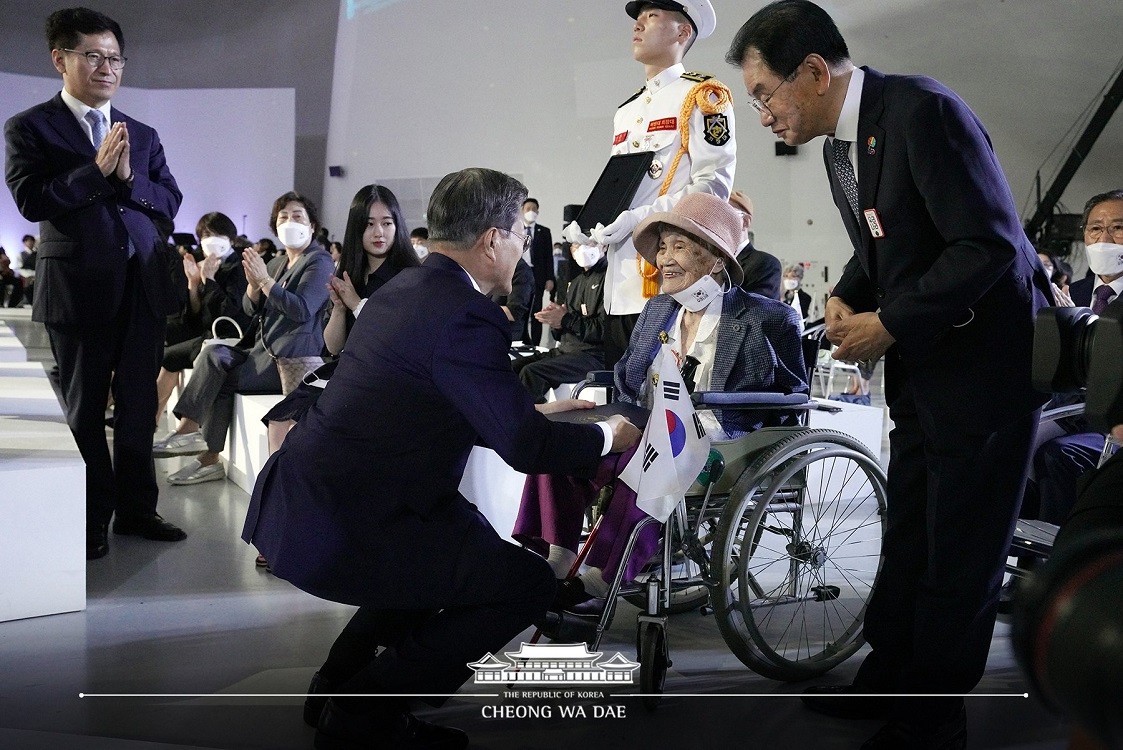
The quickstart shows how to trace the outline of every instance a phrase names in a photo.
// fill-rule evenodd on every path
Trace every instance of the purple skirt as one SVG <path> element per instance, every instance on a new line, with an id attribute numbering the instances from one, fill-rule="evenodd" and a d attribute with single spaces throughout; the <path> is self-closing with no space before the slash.
<path id="1" fill-rule="evenodd" d="M 565 475 L 529 475 L 525 484 L 518 517 L 511 537 L 542 555 L 548 554 L 548 545 L 553 544 L 576 552 L 579 542 L 586 509 L 594 502 L 600 490 L 618 477 L 635 452 L 633 448 L 621 454 L 610 454 L 602 458 L 592 479 L 581 479 Z M 636 493 L 622 481 L 615 481 L 612 498 L 584 563 L 603 569 L 605 581 L 611 581 L 620 567 L 631 531 L 648 515 L 636 506 Z M 649 524 L 640 532 L 625 568 L 624 583 L 632 582 L 659 548 L 660 524 Z"/>

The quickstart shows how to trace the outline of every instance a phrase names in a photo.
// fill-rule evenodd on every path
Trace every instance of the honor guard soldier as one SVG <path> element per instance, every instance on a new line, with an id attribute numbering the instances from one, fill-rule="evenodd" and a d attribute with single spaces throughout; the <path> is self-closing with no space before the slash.
<path id="1" fill-rule="evenodd" d="M 570 242 L 606 245 L 609 254 L 605 298 L 608 320 L 605 335 L 605 365 L 612 368 L 626 350 L 631 332 L 647 299 L 658 293 L 658 271 L 638 257 L 630 236 L 637 223 L 653 212 L 670 210 L 687 192 L 708 192 L 724 200 L 729 198 L 734 176 L 736 156 L 733 107 L 729 89 L 710 75 L 685 71 L 682 59 L 695 41 L 709 37 L 716 28 L 716 16 L 709 0 L 653 0 L 645 2 L 627 2 L 624 10 L 635 20 L 632 37 L 633 57 L 645 67 L 646 85 L 621 105 L 615 115 L 611 156 L 653 151 L 653 158 L 628 207 L 610 225 L 595 227 L 587 237 L 575 221 L 566 228 L 564 236 Z"/>

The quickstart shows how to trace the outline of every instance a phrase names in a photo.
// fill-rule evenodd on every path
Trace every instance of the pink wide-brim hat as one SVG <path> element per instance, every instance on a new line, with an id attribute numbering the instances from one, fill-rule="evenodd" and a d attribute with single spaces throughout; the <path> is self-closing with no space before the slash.
<path id="1" fill-rule="evenodd" d="M 725 267 L 734 285 L 739 285 L 743 280 L 743 271 L 736 258 L 743 237 L 744 227 L 743 214 L 725 201 L 706 193 L 691 193 L 682 198 L 670 211 L 652 214 L 640 222 L 633 233 L 633 241 L 638 253 L 649 263 L 655 266 L 659 240 L 659 227 L 664 224 L 678 228 L 688 235 L 714 246 L 725 255 Z"/>

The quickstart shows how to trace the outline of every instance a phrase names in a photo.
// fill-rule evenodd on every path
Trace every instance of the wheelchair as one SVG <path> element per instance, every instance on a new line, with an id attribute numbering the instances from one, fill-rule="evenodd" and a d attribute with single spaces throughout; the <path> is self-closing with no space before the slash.
<path id="1" fill-rule="evenodd" d="M 1033 568 L 1024 566 L 1024 561 L 1031 560 L 1035 563 L 1042 563 L 1051 556 L 1054 542 L 1060 528 L 1058 525 L 1038 520 L 1030 520 L 1019 518 L 1016 523 L 1009 551 L 1009 556 L 1018 560 L 1017 564 L 1007 561 L 1006 572 L 1019 581 L 1024 580 Z M 1043 411 L 1039 420 L 1039 427 L 1062 420 L 1083 415 L 1086 404 L 1080 403 L 1061 406 Z M 1109 435 L 1105 441 L 1105 445 L 1097 463 L 1097 468 L 1102 467 L 1113 454 L 1118 446 Z M 1062 431 L 1053 436 L 1064 435 Z M 1041 440 L 1034 447 L 1040 447 Z"/>
<path id="2" fill-rule="evenodd" d="M 657 707 L 671 661 L 667 628 L 669 615 L 692 610 L 714 615 L 727 646 L 744 664 L 762 676 L 781 681 L 798 681 L 820 676 L 855 653 L 863 644 L 862 627 L 865 608 L 879 572 L 885 520 L 886 478 L 877 458 L 860 441 L 837 431 L 806 427 L 809 410 L 840 411 L 800 394 L 698 392 L 691 396 L 696 409 L 786 410 L 800 412 L 800 426 L 762 428 L 731 441 L 714 443 L 705 467 L 663 527 L 660 552 L 631 585 L 623 585 L 625 565 L 620 566 L 589 644 L 596 651 L 622 596 L 641 608 L 636 635 L 641 694 L 648 710 Z M 589 386 L 611 387 L 611 372 L 596 372 L 574 390 L 574 398 Z M 628 559 L 641 529 L 657 520 L 647 516 L 630 534 L 624 560 Z M 562 612 L 558 639 L 565 640 L 565 629 L 580 617 Z M 594 526 L 573 568 L 579 567 L 598 528 Z"/>

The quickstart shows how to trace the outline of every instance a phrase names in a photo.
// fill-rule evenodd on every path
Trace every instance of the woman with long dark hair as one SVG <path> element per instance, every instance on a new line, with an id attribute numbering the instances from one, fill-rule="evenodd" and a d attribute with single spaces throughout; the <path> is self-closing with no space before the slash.
<path id="1" fill-rule="evenodd" d="M 362 187 L 354 196 L 349 211 L 338 269 L 327 287 L 333 306 L 324 333 L 325 348 L 330 355 L 337 355 L 341 352 L 356 318 L 367 298 L 404 268 L 421 265 L 411 243 L 397 198 L 388 188 L 374 184 Z M 319 368 L 262 418 L 267 427 L 270 453 L 275 452 L 283 442 L 288 432 L 315 403 L 335 368 L 336 362 L 332 361 Z M 267 567 L 267 561 L 259 554 L 255 563 L 260 567 Z"/>
<path id="2" fill-rule="evenodd" d="M 404 268 L 420 265 L 410 240 L 397 198 L 388 188 L 374 184 L 361 188 L 353 198 L 349 211 L 339 266 L 331 286 L 333 308 L 325 332 L 325 344 L 330 354 L 336 355 L 340 352 L 364 300 Z"/>
<path id="3" fill-rule="evenodd" d="M 324 333 L 325 348 L 330 355 L 339 355 L 358 313 L 369 296 L 404 268 L 420 265 L 413 250 L 397 198 L 388 188 L 373 184 L 362 187 L 354 196 L 349 211 L 338 269 L 327 288 L 333 305 Z M 335 366 L 334 360 L 315 371 L 315 385 L 302 384 L 268 412 L 263 419 L 269 430 L 269 445 L 271 453 L 280 447 L 288 431 L 316 401 Z"/>

